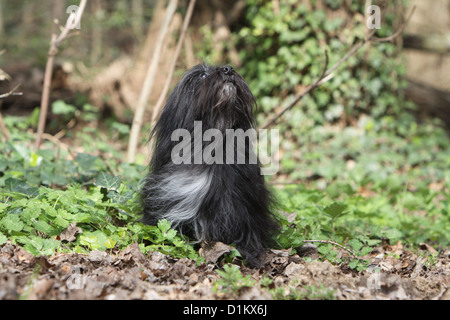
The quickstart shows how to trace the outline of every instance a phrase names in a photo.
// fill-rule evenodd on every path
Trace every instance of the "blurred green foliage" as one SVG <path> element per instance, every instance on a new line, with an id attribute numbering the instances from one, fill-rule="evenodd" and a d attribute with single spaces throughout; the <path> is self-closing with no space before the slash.
<path id="1" fill-rule="evenodd" d="M 405 66 L 401 57 L 401 47 L 393 43 L 374 43 L 364 47 L 334 72 L 334 77 L 305 97 L 277 123 L 276 128 L 280 129 L 282 155 L 281 160 L 281 173 L 287 174 L 292 180 L 320 177 L 330 180 L 339 178 L 346 179 L 350 176 L 366 184 L 389 176 L 406 165 L 413 166 L 417 161 L 436 160 L 435 167 L 444 170 L 447 164 L 447 138 L 437 119 L 418 124 L 413 116 L 416 106 L 406 98 L 404 91 L 408 83 L 404 80 Z M 247 4 L 246 23 L 235 35 L 235 40 L 242 62 L 239 72 L 244 75 L 258 102 L 259 110 L 257 115 L 258 123 L 262 124 L 275 113 L 275 108 L 286 105 L 298 94 L 315 81 L 322 72 L 325 61 L 325 49 L 329 54 L 329 67 L 338 61 L 357 43 L 366 37 L 365 12 L 365 1 L 353 1 L 349 4 L 339 1 L 284 1 L 280 3 L 279 14 L 274 13 L 273 1 L 261 0 L 248 0 Z M 382 14 L 382 28 L 376 32 L 378 37 L 385 37 L 393 34 L 402 22 L 402 17 L 394 11 L 406 1 L 398 0 L 390 2 Z M 352 170 L 345 170 L 349 160 L 355 161 L 356 165 Z M 445 171 L 439 171 L 438 175 L 442 177 Z M 427 152 L 432 147 L 433 153 Z M 379 154 L 386 151 L 390 154 Z"/>
<path id="2" fill-rule="evenodd" d="M 244 74 L 258 100 L 263 112 L 269 112 L 292 94 L 298 93 L 299 87 L 303 88 L 313 83 L 321 73 L 325 62 L 324 53 L 327 49 L 330 57 L 329 66 L 335 63 L 347 53 L 352 46 L 366 36 L 366 27 L 364 23 L 364 1 L 353 1 L 349 8 L 334 1 L 326 1 L 329 7 L 324 10 L 315 7 L 313 0 L 310 7 L 303 2 L 293 1 L 280 5 L 280 13 L 275 15 L 272 1 L 250 0 L 247 15 L 248 25 L 240 30 L 236 40 L 240 47 L 246 49 L 240 51 L 243 64 L 240 71 Z M 405 69 L 399 56 L 399 48 L 391 43 L 381 43 L 365 47 L 334 73 L 334 78 L 316 90 L 281 123 L 296 135 L 302 134 L 297 124 L 306 117 L 311 126 L 358 116 L 363 113 L 370 115 L 377 119 L 387 114 L 396 114 L 414 106 L 405 100 L 401 90 L 407 83 L 402 79 Z M 381 37 L 394 31 L 389 22 L 384 19 Z M 332 18 L 333 10 L 340 10 L 340 14 Z M 352 21 L 346 21 L 345 17 L 353 17 Z"/>
<path id="3" fill-rule="evenodd" d="M 156 1 L 146 1 L 142 11 L 135 11 L 130 0 L 103 0 L 95 3 L 89 1 L 83 16 L 81 27 L 82 32 L 62 43 L 57 58 L 57 62 L 67 60 L 72 61 L 76 59 L 82 60 L 87 67 L 96 68 L 101 67 L 119 57 L 125 52 L 129 52 L 133 46 L 142 41 L 145 26 L 147 27 L 153 16 L 153 11 Z M 3 29 L 0 33 L 0 49 L 6 49 L 5 55 L 0 56 L 0 67 L 9 64 L 16 62 L 26 63 L 34 67 L 43 68 L 46 62 L 51 39 L 52 32 L 57 32 L 57 25 L 53 22 L 56 17 L 59 26 L 64 25 L 69 15 L 66 11 L 71 5 L 79 5 L 80 1 L 63 0 L 51 1 L 18 0 L 16 1 L 5 1 L 2 6 Z"/>

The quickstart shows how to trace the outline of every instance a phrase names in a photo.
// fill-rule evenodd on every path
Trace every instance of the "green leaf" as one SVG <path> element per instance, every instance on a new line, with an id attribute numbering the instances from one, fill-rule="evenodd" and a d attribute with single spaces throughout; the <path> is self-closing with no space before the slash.
<path id="1" fill-rule="evenodd" d="M 348 205 L 344 203 L 341 203 L 335 202 L 329 206 L 327 206 L 324 210 L 325 213 L 334 219 L 341 216 L 345 214 L 345 211 L 348 207 Z"/>
<path id="2" fill-rule="evenodd" d="M 78 154 L 75 160 L 83 171 L 90 171 L 95 170 L 95 164 L 98 157 L 87 154 L 81 153 L 79 154 Z"/>
<path id="3" fill-rule="evenodd" d="M 79 238 L 80 244 L 87 246 L 89 249 L 94 250 L 102 250 L 106 249 L 106 245 L 110 245 L 113 243 L 110 241 L 108 241 L 108 237 L 100 230 L 97 230 L 93 232 L 85 232 L 81 234 Z"/>
<path id="4" fill-rule="evenodd" d="M 402 238 L 404 235 L 402 232 L 395 228 L 391 228 L 389 229 L 384 231 L 383 234 L 383 235 L 391 241 L 391 243 L 394 243 Z"/>
<path id="5" fill-rule="evenodd" d="M 363 242 L 362 244 L 359 240 L 353 239 L 349 240 L 348 242 L 354 251 L 358 252 L 363 246 Z"/>
<path id="6" fill-rule="evenodd" d="M 117 241 L 112 240 L 111 238 L 107 238 L 107 240 L 102 244 L 108 249 L 113 249 L 115 246 L 117 242 Z"/>
<path id="7" fill-rule="evenodd" d="M 10 190 L 9 191 L 23 194 L 31 198 L 37 196 L 38 194 L 38 188 L 34 187 L 32 187 L 25 182 L 22 181 L 17 179 L 12 178 L 8 178 L 5 182 L 5 184 L 6 190 Z"/>
<path id="8" fill-rule="evenodd" d="M 130 126 L 127 124 L 123 124 L 118 122 L 114 122 L 112 125 L 112 128 L 116 130 L 121 134 L 129 134 L 130 130 Z"/>
<path id="9" fill-rule="evenodd" d="M 83 234 L 79 236 L 79 238 L 80 244 L 88 247 L 89 249 L 94 250 L 101 248 L 102 244 L 100 244 L 97 236 L 95 235 L 91 235 Z"/>
<path id="10" fill-rule="evenodd" d="M 8 239 L 4 234 L 0 232 L 0 245 L 2 245 L 6 243 Z"/>
<path id="11" fill-rule="evenodd" d="M 39 220 L 34 222 L 33 225 L 36 230 L 44 233 L 48 235 L 51 235 L 55 230 L 52 226 L 47 223 L 47 222 Z"/>
<path id="12" fill-rule="evenodd" d="M 60 241 L 52 239 L 44 239 L 38 236 L 31 236 L 27 237 L 23 236 L 18 236 L 20 237 L 16 237 L 16 241 L 24 245 L 24 249 L 35 256 L 39 256 L 44 255 L 48 256 L 52 255 L 55 251 L 60 245 Z"/>
<path id="13" fill-rule="evenodd" d="M 36 167 L 40 165 L 43 159 L 42 157 L 37 154 L 33 152 L 32 152 L 29 159 L 29 165 L 32 167 Z"/>
<path id="14" fill-rule="evenodd" d="M 369 254 L 373 249 L 374 248 L 368 247 L 363 247 L 360 251 L 360 255 L 363 256 Z"/>
<path id="15" fill-rule="evenodd" d="M 71 223 L 62 217 L 61 216 L 57 216 L 53 221 L 55 224 L 63 228 L 67 228 Z"/>
<path id="16" fill-rule="evenodd" d="M 61 100 L 56 100 L 58 101 L 53 102 L 52 106 L 52 110 L 53 114 L 57 114 L 68 115 L 72 114 L 78 110 L 73 106 L 68 104 Z"/>
<path id="17" fill-rule="evenodd" d="M 163 234 L 167 232 L 170 228 L 171 226 L 171 224 L 168 220 L 164 219 L 163 219 L 158 221 L 158 228 Z"/>
<path id="18" fill-rule="evenodd" d="M 325 245 L 321 245 L 318 247 L 318 251 L 322 254 L 324 255 L 328 255 L 332 250 L 332 246 L 331 244 L 327 244 Z"/>
<path id="19" fill-rule="evenodd" d="M 24 223 L 20 220 L 19 216 L 12 214 L 7 214 L 1 221 L 1 222 L 6 229 L 11 231 L 20 232 L 24 227 Z"/>
<path id="20" fill-rule="evenodd" d="M 165 231 L 164 237 L 166 240 L 171 241 L 174 239 L 177 234 L 176 230 L 171 229 L 166 232 Z"/>
<path id="21" fill-rule="evenodd" d="M 115 177 L 107 173 L 103 172 L 101 172 L 97 178 L 95 182 L 95 185 L 105 188 L 109 190 L 118 190 L 122 182 L 122 177 L 118 176 Z"/>

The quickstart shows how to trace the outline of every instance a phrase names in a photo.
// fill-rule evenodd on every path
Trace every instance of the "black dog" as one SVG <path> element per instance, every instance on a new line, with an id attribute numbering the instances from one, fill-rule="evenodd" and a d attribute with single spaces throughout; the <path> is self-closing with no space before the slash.
<path id="1" fill-rule="evenodd" d="M 234 244 L 249 264 L 254 267 L 260 266 L 265 249 L 275 244 L 273 238 L 279 226 L 271 210 L 271 195 L 267 188 L 250 139 L 240 141 L 235 145 L 236 136 L 231 136 L 229 132 L 246 132 L 254 127 L 254 119 L 252 111 L 255 100 L 245 80 L 229 66 L 221 67 L 208 66 L 203 64 L 195 67 L 187 72 L 171 94 L 151 135 L 154 142 L 154 151 L 150 166 L 150 173 L 145 179 L 142 191 L 142 198 L 144 209 L 144 224 L 156 224 L 159 219 L 167 219 L 182 233 L 201 241 L 219 241 L 229 244 Z"/>

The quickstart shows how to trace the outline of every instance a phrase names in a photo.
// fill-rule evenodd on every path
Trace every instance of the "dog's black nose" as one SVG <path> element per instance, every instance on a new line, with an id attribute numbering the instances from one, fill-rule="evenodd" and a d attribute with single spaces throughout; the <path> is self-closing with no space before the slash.
<path id="1" fill-rule="evenodd" d="M 234 70 L 233 69 L 231 66 L 225 66 L 221 68 L 221 71 L 226 75 L 231 75 Z"/>

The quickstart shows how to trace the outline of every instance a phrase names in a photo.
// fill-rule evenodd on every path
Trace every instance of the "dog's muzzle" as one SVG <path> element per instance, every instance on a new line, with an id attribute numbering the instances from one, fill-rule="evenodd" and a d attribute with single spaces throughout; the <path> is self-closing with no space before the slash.
<path id="1" fill-rule="evenodd" d="M 219 103 L 224 102 L 235 97 L 236 93 L 235 80 L 235 73 L 234 69 L 230 66 L 219 67 L 219 71 L 223 81 L 223 86 L 221 90 L 219 92 Z"/>
<path id="2" fill-rule="evenodd" d="M 230 82 L 234 84 L 235 82 L 235 73 L 234 69 L 230 66 L 225 66 L 220 68 L 221 75 L 224 82 Z"/>

